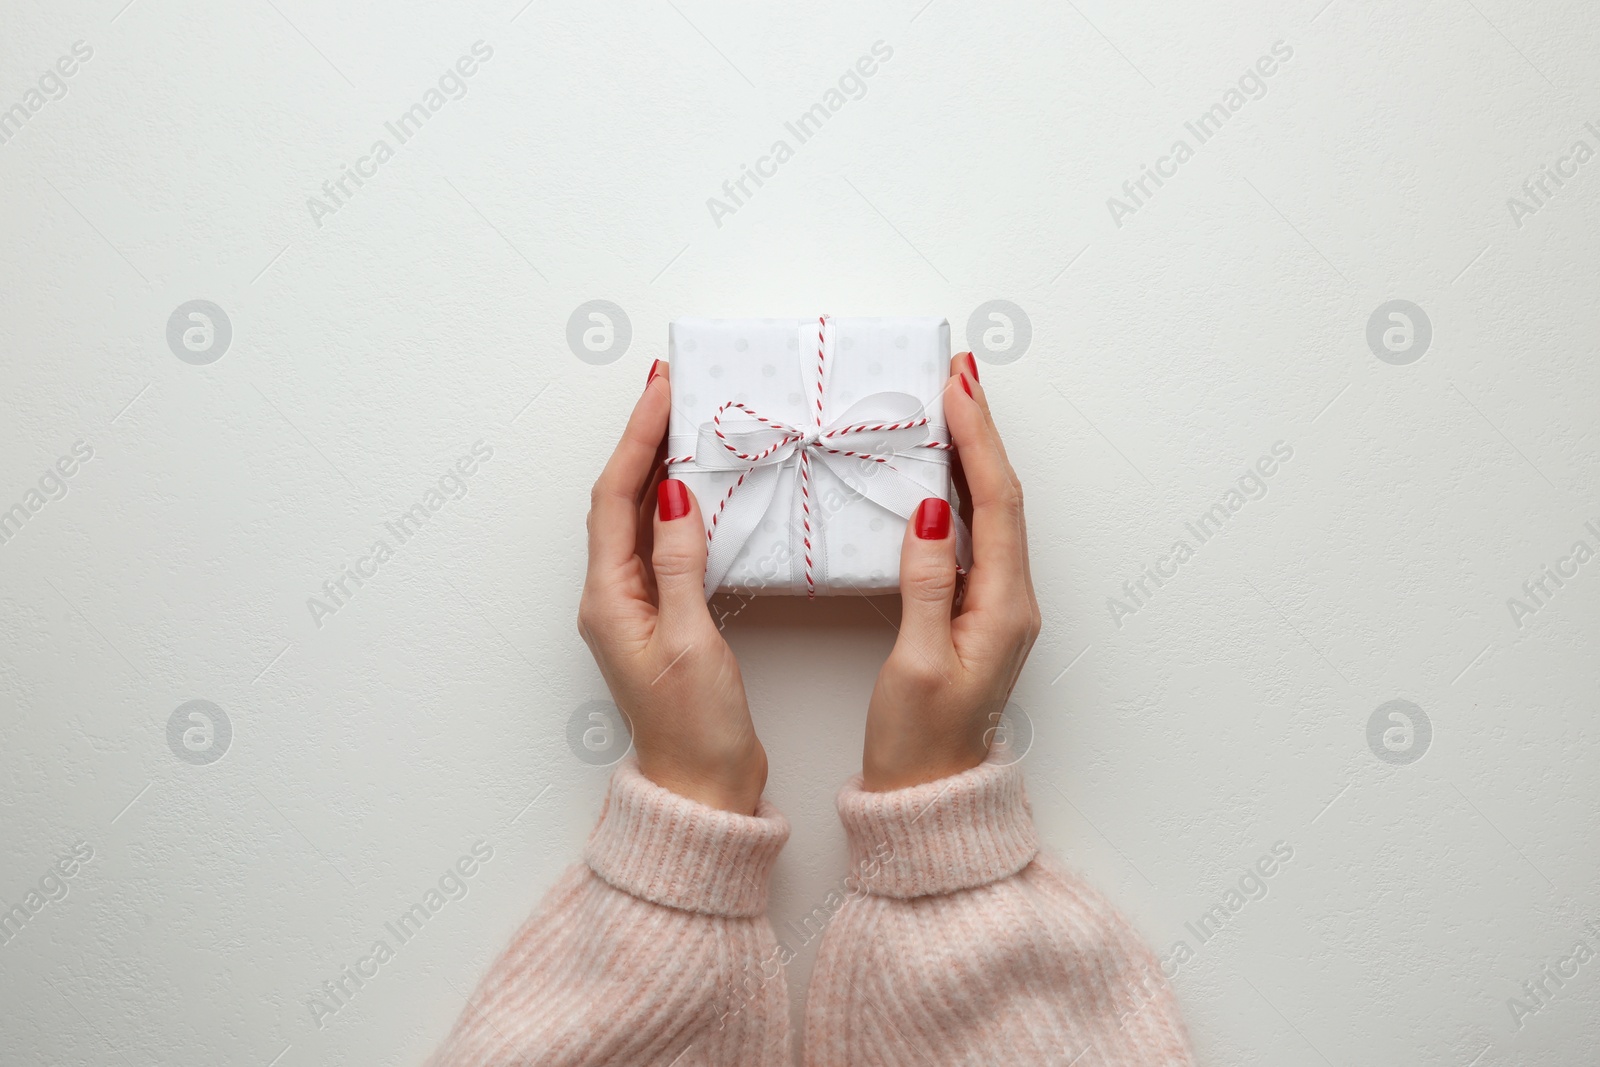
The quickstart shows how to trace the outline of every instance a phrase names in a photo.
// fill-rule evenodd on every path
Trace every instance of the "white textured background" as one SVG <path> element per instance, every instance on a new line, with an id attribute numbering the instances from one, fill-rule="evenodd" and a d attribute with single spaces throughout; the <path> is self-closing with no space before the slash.
<path id="1" fill-rule="evenodd" d="M 17 906 L 78 841 L 94 855 L 0 950 L 0 1063 L 152 1065 L 415 1064 L 443 1035 L 482 968 L 581 846 L 608 775 L 568 747 L 568 720 L 605 690 L 574 629 L 588 487 L 675 315 L 946 314 L 959 348 L 972 312 L 998 298 L 1023 309 L 1033 335 L 983 366 L 1027 492 L 1045 631 L 1015 695 L 1036 733 L 1026 764 L 1044 838 L 1126 909 L 1162 955 L 1190 946 L 1175 982 L 1204 1064 L 1574 1065 L 1600 1041 L 1600 959 L 1588 961 L 1517 1025 L 1507 1001 L 1582 941 L 1596 951 L 1598 559 L 1517 620 L 1507 599 L 1600 527 L 1596 281 L 1598 158 L 1514 216 L 1506 201 L 1600 125 L 1600 15 L 1585 2 L 1266 3 L 831 3 L 803 11 L 705 1 L 328 4 L 300 0 L 9 0 L 0 34 L 0 109 L 20 104 L 0 150 L 1 509 L 22 506 L 22 526 L 0 546 L 0 903 Z M 846 872 L 831 795 L 857 761 L 862 711 L 897 608 L 892 601 L 759 602 L 728 623 L 774 768 L 769 792 L 797 826 L 776 873 L 775 922 L 804 916 Z M 494 858 L 321 1027 L 307 1004 L 480 839 Z M 1116 623 L 1106 605 L 1279 440 L 1294 456 L 1136 613 Z M 720 227 L 706 204 L 881 39 L 894 56 Z M 320 627 L 306 604 L 481 439 L 494 455 Z M 1279 40 L 1294 55 L 1121 226 L 1106 205 Z M 493 55 L 362 187 L 318 220 L 307 205 L 480 39 Z M 1365 339 L 1373 310 L 1396 298 L 1422 307 L 1433 335 L 1420 360 L 1382 362 Z M 174 309 L 200 298 L 224 309 L 233 339 L 213 363 L 180 361 L 165 336 Z M 1412 700 L 1432 726 L 1423 759 L 1386 762 L 1368 745 L 1368 719 L 1390 699 Z M 1294 858 L 1205 945 L 1187 928 L 1279 840 Z M 168 720 L 194 698 L 223 709 L 232 738 L 214 763 L 178 759 Z M 594 298 L 626 310 L 632 343 L 580 360 L 565 341 L 568 316 Z M 93 50 L 56 99 L 27 95 L 78 40 Z M 52 500 L 39 481 L 79 441 L 93 453 Z M 815 946 L 789 972 L 798 1005 Z"/>

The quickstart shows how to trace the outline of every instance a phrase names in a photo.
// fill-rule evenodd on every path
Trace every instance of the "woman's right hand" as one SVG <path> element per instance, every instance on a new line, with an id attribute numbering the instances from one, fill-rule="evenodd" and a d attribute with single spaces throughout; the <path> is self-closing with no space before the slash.
<path id="1" fill-rule="evenodd" d="M 702 592 L 708 542 L 695 498 L 682 481 L 662 478 L 663 451 L 671 404 L 667 364 L 657 361 L 612 457 L 594 486 L 588 518 L 588 568 L 578 614 L 578 629 L 592 653 L 618 707 L 629 717 L 641 773 L 663 788 L 714 807 L 753 815 L 767 776 L 766 754 L 755 734 L 737 661 L 712 619 Z"/>
<path id="2" fill-rule="evenodd" d="M 907 525 L 901 563 L 902 620 L 897 640 L 877 679 L 868 712 L 863 755 L 863 786 L 871 792 L 897 789 L 953 775 L 982 763 L 1000 723 L 1000 717 L 1042 624 L 1031 579 L 1021 485 L 1010 464 L 980 384 L 971 352 L 954 357 L 944 399 L 945 416 L 966 486 L 962 496 L 971 501 L 974 563 L 968 575 L 960 614 L 952 616 L 958 579 L 949 503 L 941 498 L 927 498 Z"/>

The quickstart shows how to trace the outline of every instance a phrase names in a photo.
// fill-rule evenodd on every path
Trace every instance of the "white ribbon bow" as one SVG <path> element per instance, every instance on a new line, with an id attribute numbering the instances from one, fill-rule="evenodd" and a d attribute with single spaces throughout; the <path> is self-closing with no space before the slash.
<path id="1" fill-rule="evenodd" d="M 908 520 L 930 492 L 896 467 L 896 460 L 926 461 L 920 449 L 954 450 L 945 427 L 934 422 L 916 397 L 900 392 L 882 392 L 866 396 L 833 422 L 821 423 L 826 384 L 827 316 L 819 319 L 813 426 L 805 429 L 765 416 L 737 400 L 721 404 L 711 421 L 700 426 L 694 454 L 669 458 L 668 464 L 691 462 L 700 470 L 742 471 L 711 514 L 705 586 L 707 600 L 713 595 L 772 506 L 785 469 L 796 467 L 802 535 L 801 545 L 808 596 L 814 597 L 818 586 L 828 589 L 827 553 L 821 549 L 824 523 L 811 469 L 814 463 L 825 467 L 854 493 Z M 964 523 L 953 513 L 958 567 L 964 572 L 971 562 L 970 538 Z M 728 418 L 729 410 L 743 414 Z"/>

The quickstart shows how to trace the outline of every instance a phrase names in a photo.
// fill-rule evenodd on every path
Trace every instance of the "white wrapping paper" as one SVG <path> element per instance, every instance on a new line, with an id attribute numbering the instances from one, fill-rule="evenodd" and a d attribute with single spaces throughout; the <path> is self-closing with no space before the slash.
<path id="1" fill-rule="evenodd" d="M 800 452 L 830 427 L 927 416 L 927 427 L 822 440 L 820 444 L 887 454 L 890 462 L 879 464 L 813 448 L 807 457 L 811 478 L 812 575 L 817 596 L 896 590 L 906 516 L 923 496 L 951 498 L 949 451 L 917 442 L 945 440 L 941 394 L 949 375 L 950 340 L 947 320 L 929 317 L 829 319 L 824 341 L 822 411 L 816 412 L 819 319 L 677 319 L 668 328 L 673 403 L 667 456 L 696 458 L 668 466 L 695 494 L 711 537 L 713 563 L 706 590 L 754 594 L 807 594 Z M 809 432 L 810 441 L 784 447 L 758 469 L 728 452 L 724 440 L 752 456 L 783 436 L 758 418 Z M 722 407 L 735 401 L 750 410 Z M 724 521 L 712 526 L 721 506 Z"/>

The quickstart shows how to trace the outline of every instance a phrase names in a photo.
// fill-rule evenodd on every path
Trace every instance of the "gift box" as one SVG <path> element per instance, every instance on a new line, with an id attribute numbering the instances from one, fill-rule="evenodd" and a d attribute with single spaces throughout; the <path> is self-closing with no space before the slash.
<path id="1" fill-rule="evenodd" d="M 844 318 L 821 317 L 806 319 L 677 319 L 669 327 L 672 405 L 667 450 L 668 474 L 686 482 L 698 500 L 708 536 L 707 593 L 830 595 L 897 590 L 904 524 L 924 497 L 954 498 L 950 476 L 951 444 L 943 421 L 942 394 L 949 375 L 950 342 L 948 321 L 930 317 Z M 969 559 L 967 533 L 956 518 L 958 559 Z"/>

